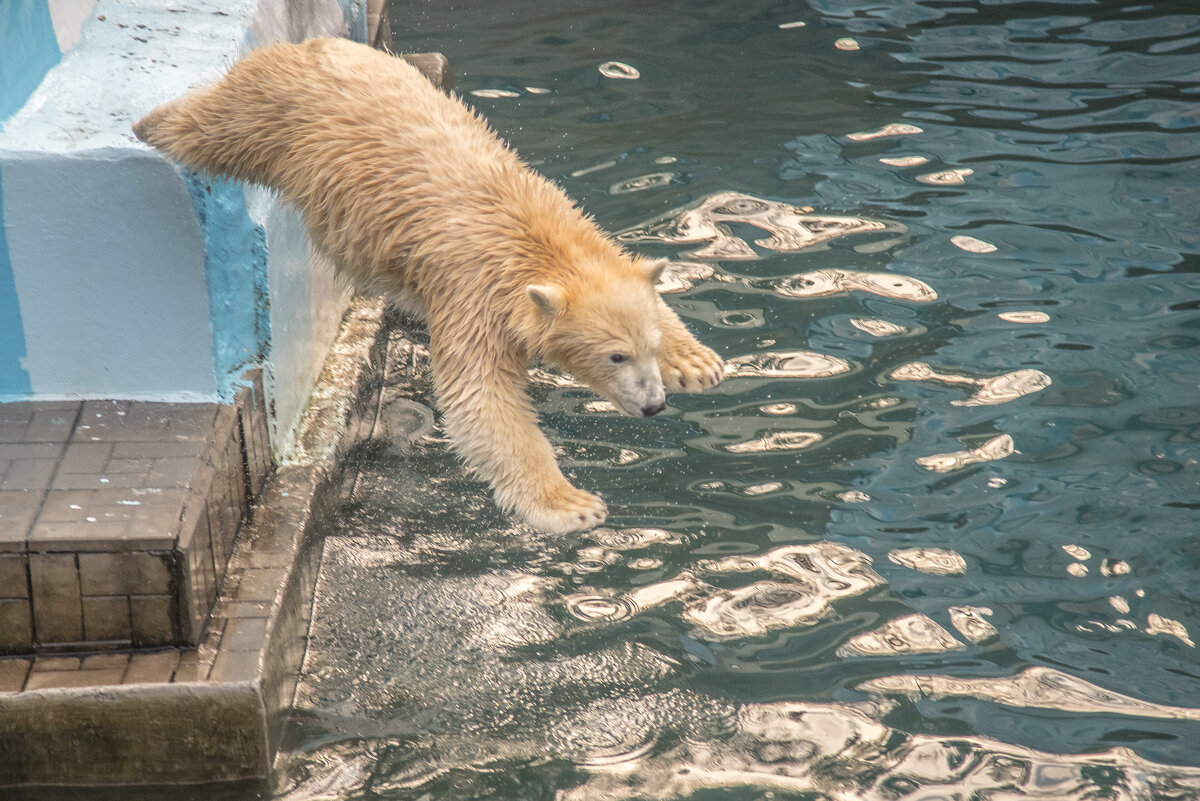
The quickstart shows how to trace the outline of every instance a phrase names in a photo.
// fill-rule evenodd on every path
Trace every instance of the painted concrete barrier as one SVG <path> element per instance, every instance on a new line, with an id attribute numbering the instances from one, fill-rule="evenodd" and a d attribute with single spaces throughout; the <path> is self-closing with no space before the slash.
<path id="1" fill-rule="evenodd" d="M 298 216 L 263 189 L 187 174 L 133 137 L 128 125 L 153 107 L 219 74 L 251 47 L 320 35 L 345 35 L 362 42 L 367 37 L 368 0 L 18 0 L 4 4 L 0 108 L 0 401 L 90 398 L 229 403 L 237 392 L 236 377 L 254 365 L 264 366 L 276 456 L 287 458 L 293 448 L 295 429 L 349 298 L 311 249 Z"/>

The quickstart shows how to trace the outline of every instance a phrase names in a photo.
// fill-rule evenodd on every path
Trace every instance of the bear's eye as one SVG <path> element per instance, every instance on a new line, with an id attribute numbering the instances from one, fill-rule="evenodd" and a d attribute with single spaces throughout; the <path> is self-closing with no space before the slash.
<path id="1" fill-rule="evenodd" d="M 627 355 L 620 353 L 615 353 L 610 355 L 610 361 L 615 364 L 621 364 L 627 362 L 629 357 Z"/>

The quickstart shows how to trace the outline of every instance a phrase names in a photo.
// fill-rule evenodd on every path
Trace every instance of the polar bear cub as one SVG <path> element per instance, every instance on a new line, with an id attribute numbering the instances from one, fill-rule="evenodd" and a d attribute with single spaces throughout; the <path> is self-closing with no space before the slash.
<path id="1" fill-rule="evenodd" d="M 563 476 L 526 393 L 529 362 L 538 359 L 568 371 L 630 416 L 653 416 L 665 407 L 665 389 L 700 390 L 721 381 L 722 359 L 694 339 L 653 288 L 665 263 L 630 255 L 582 214 L 556 185 L 533 172 L 459 99 L 443 94 L 405 61 L 345 40 L 317 39 L 300 44 L 281 44 L 253 51 L 216 84 L 195 90 L 150 112 L 132 126 L 136 136 L 191 168 L 271 187 L 302 213 L 313 242 L 361 292 L 383 294 L 424 316 L 429 330 L 437 400 L 451 444 L 474 472 L 491 484 L 497 504 L 538 528 L 559 533 L 593 526 L 605 520 L 606 508 L 601 498 L 572 486 Z"/>

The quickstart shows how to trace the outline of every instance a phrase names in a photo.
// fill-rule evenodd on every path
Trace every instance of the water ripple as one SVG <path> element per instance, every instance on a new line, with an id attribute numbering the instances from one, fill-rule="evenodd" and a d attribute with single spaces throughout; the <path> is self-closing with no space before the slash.
<path id="1" fill-rule="evenodd" d="M 998 248 L 993 244 L 971 236 L 963 235 L 951 236 L 951 243 L 964 251 L 981 254 L 996 252 Z"/>
<path id="2" fill-rule="evenodd" d="M 915 180 L 924 183 L 932 185 L 954 185 L 964 183 L 966 178 L 975 173 L 974 170 L 967 168 L 960 168 L 923 174 L 916 176 Z"/>
<path id="3" fill-rule="evenodd" d="M 862 656 L 885 656 L 942 653 L 965 648 L 947 630 L 925 615 L 914 614 L 892 620 L 877 629 L 853 636 L 837 649 L 836 653 L 839 657 Z"/>
<path id="4" fill-rule="evenodd" d="M 1003 459 L 1016 452 L 1011 435 L 1003 434 L 989 440 L 978 447 L 963 451 L 931 455 L 917 458 L 916 463 L 925 469 L 940 473 L 956 470 L 975 464 Z"/>
<path id="5" fill-rule="evenodd" d="M 812 0 L 800 10 L 777 3 L 615 6 L 566 0 L 551 14 L 533 4 L 501 4 L 485 15 L 429 3 L 411 43 L 495 42 L 496 48 L 458 48 L 464 89 L 505 95 L 485 103 L 491 125 L 633 251 L 671 260 L 658 288 L 701 340 L 729 359 L 729 381 L 709 392 L 672 394 L 673 415 L 628 420 L 554 370 L 535 369 L 530 393 L 566 476 L 609 503 L 609 526 L 571 536 L 543 536 L 514 524 L 463 469 L 434 427 L 427 351 L 391 352 L 377 439 L 400 442 L 346 457 L 356 490 L 332 520 L 315 521 L 326 538 L 316 608 L 280 789 L 298 799 L 457 798 L 638 799 L 808 797 L 842 801 L 950 798 L 1139 801 L 1200 798 L 1196 734 L 1195 542 L 1197 275 L 1200 141 L 1195 99 L 1200 13 L 1163 6 Z M 837 38 L 859 41 L 858 53 L 838 53 Z M 604 50 L 625 61 L 596 72 Z"/>
<path id="6" fill-rule="evenodd" d="M 793 701 L 743 705 L 738 711 L 736 731 L 726 737 L 687 742 L 644 758 L 636 771 L 591 771 L 586 783 L 560 792 L 560 801 L 589 801 L 593 799 L 672 799 L 701 796 L 710 791 L 752 788 L 758 794 L 791 793 L 840 801 L 890 801 L 897 798 L 1024 798 L 1041 801 L 1103 797 L 1118 801 L 1152 798 L 1187 798 L 1200 791 L 1200 771 L 1169 768 L 1145 762 L 1123 747 L 1080 756 L 1051 754 L 979 737 L 951 737 L 905 733 L 877 722 L 888 708 L 877 704 L 816 704 Z"/>
<path id="7" fill-rule="evenodd" d="M 911 135 L 923 133 L 923 129 L 915 125 L 904 123 L 892 123 L 872 131 L 858 132 L 847 134 L 845 138 L 856 142 L 869 141 L 886 137 L 905 135 Z"/>
<path id="8" fill-rule="evenodd" d="M 663 529 L 653 528 L 628 528 L 620 529 L 598 528 L 587 532 L 586 536 L 604 546 L 618 550 L 639 550 L 656 544 L 677 545 L 683 543 L 683 536 Z"/>
<path id="9" fill-rule="evenodd" d="M 678 176 L 674 172 L 657 172 L 628 179 L 624 181 L 612 184 L 609 188 L 610 194 L 619 195 L 661 187 L 669 184 Z"/>
<path id="10" fill-rule="evenodd" d="M 582 594 L 568 595 L 564 600 L 569 613 L 582 620 L 593 621 L 618 622 L 629 619 L 635 615 L 637 610 L 627 601 L 620 599 L 611 599 L 603 596 Z"/>
<path id="11" fill-rule="evenodd" d="M 1024 324 L 1038 324 L 1050 321 L 1050 316 L 1044 312 L 1036 311 L 1009 311 L 997 313 L 997 317 L 1003 321 Z"/>
<path id="12" fill-rule="evenodd" d="M 869 692 L 902 693 L 924 698 L 971 697 L 1013 706 L 1052 709 L 1085 714 L 1113 714 L 1165 719 L 1200 720 L 1200 710 L 1154 704 L 1109 691 L 1071 675 L 1049 668 L 1034 666 L 1013 677 L 993 679 L 965 679 L 937 676 L 904 675 L 875 679 L 859 684 L 858 689 Z"/>
<path id="13" fill-rule="evenodd" d="M 947 549 L 931 548 L 908 548 L 906 549 L 894 549 L 888 553 L 888 559 L 896 564 L 933 575 L 959 575 L 966 571 L 966 563 L 962 556 L 955 551 Z"/>
<path id="14" fill-rule="evenodd" d="M 890 166 L 901 167 L 909 167 L 918 166 L 927 163 L 929 159 L 923 156 L 901 156 L 899 157 L 882 157 L 879 159 L 880 163 Z"/>
<path id="15" fill-rule="evenodd" d="M 855 291 L 866 292 L 884 297 L 919 302 L 929 302 L 937 299 L 937 292 L 927 284 L 917 279 L 901 275 L 852 271 L 835 269 L 826 269 L 793 276 L 770 283 L 775 292 L 786 297 L 799 298 L 818 298 Z"/>
<path id="16" fill-rule="evenodd" d="M 683 292 L 691 289 L 699 282 L 710 279 L 723 280 L 716 276 L 716 269 L 710 264 L 681 261 L 671 261 L 664 270 L 656 287 L 660 293 L 667 294 Z"/>
<path id="17" fill-rule="evenodd" d="M 822 435 L 813 432 L 795 431 L 775 432 L 760 438 L 724 445 L 725 450 L 731 453 L 743 454 L 787 450 L 796 450 L 810 447 L 818 443 L 823 439 Z"/>
<path id="18" fill-rule="evenodd" d="M 956 374 L 937 372 L 924 362 L 911 362 L 894 369 L 889 376 L 892 380 L 915 381 L 931 381 L 974 388 L 972 395 L 966 400 L 950 401 L 953 406 L 982 406 L 1006 403 L 1045 389 L 1052 384 L 1050 377 L 1037 369 L 1023 369 L 988 378 L 973 378 Z"/>
<path id="19" fill-rule="evenodd" d="M 635 68 L 622 62 L 616 61 L 609 61 L 599 65 L 598 70 L 602 76 L 612 79 L 635 80 L 641 78 L 640 71 Z"/>
<path id="20" fill-rule="evenodd" d="M 986 607 L 964 606 L 951 606 L 948 611 L 951 618 L 952 625 L 965 637 L 973 643 L 980 644 L 998 636 L 998 631 L 994 625 L 984 618 L 993 616 L 993 610 Z"/>
<path id="21" fill-rule="evenodd" d="M 876 337 L 882 337 L 895 336 L 907 333 L 908 329 L 901 325 L 883 320 L 867 318 L 852 318 L 849 323 L 858 329 Z"/>
<path id="22" fill-rule="evenodd" d="M 849 372 L 851 368 L 847 361 L 838 357 L 806 351 L 789 351 L 754 354 L 726 359 L 726 378 L 824 378 Z"/>
<path id="23" fill-rule="evenodd" d="M 771 237 L 754 240 L 754 244 L 766 249 L 784 252 L 800 251 L 848 235 L 864 233 L 903 230 L 901 225 L 856 217 L 816 215 L 787 204 L 735 192 L 720 192 L 619 233 L 617 238 L 626 242 L 652 242 L 672 244 L 707 244 L 686 254 L 695 259 L 728 260 L 744 260 L 760 258 L 749 243 L 733 234 L 728 224 L 738 223 L 752 225 L 769 233 Z"/>

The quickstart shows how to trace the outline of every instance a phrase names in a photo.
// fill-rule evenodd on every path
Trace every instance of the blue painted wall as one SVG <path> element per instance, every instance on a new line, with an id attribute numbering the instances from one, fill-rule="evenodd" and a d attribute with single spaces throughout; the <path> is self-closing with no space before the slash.
<path id="1" fill-rule="evenodd" d="M 48 5 L 44 0 L 0 0 L 0 129 L 8 118 L 21 107 L 46 74 L 61 58 Z M 3 204 L 0 202 L 0 397 L 28 395 L 32 390 L 30 376 L 23 363 L 27 355 L 23 325 L 7 240 Z M 0 182 L 0 198 L 4 187 Z"/>
<path id="2" fill-rule="evenodd" d="M 31 393 L 32 387 L 29 374 L 22 362 L 27 354 L 23 326 L 7 240 L 3 205 L 0 201 L 0 396 L 24 396 Z M 0 175 L 0 200 L 3 196 L 3 183 Z"/>
<path id="3" fill-rule="evenodd" d="M 244 370 L 262 361 L 268 354 L 270 335 L 267 253 L 267 244 L 265 230 L 252 220 L 247 209 L 243 184 L 223 179 L 214 179 L 192 173 L 187 175 L 188 186 L 200 225 L 205 233 L 205 256 L 209 298 L 214 363 L 221 400 L 231 402 L 237 389 L 234 382 Z"/>
<path id="4" fill-rule="evenodd" d="M 20 108 L 48 71 L 62 58 L 46 0 L 0 0 L 0 124 Z"/>

